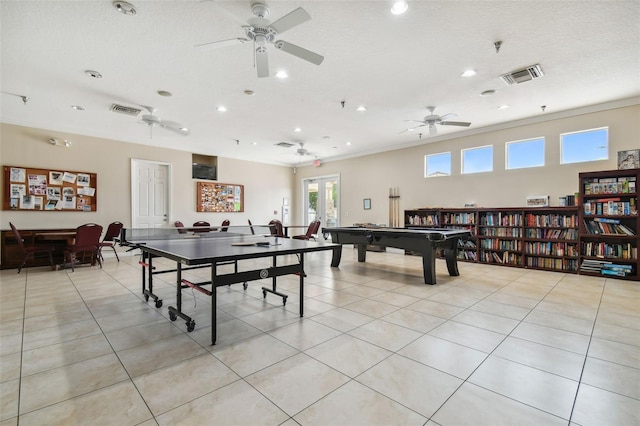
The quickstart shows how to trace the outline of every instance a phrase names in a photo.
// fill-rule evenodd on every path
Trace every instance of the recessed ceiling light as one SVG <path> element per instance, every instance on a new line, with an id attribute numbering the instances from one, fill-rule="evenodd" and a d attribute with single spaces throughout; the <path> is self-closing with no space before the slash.
<path id="1" fill-rule="evenodd" d="M 347 141 L 346 144 L 347 146 L 351 146 L 352 144 L 352 142 L 351 141 Z"/>
<path id="2" fill-rule="evenodd" d="M 294 132 L 300 132 L 303 130 L 299 127 L 295 127 L 297 128 L 294 128 Z"/>
<path id="3" fill-rule="evenodd" d="M 395 1 L 391 9 L 391 13 L 395 15 L 399 15 L 404 13 L 407 11 L 408 7 L 408 3 L 405 1 L 400 0 L 400 1 Z"/>
<path id="4" fill-rule="evenodd" d="M 98 78 L 96 79 L 102 78 L 102 76 L 100 72 L 92 70 L 85 70 L 85 74 L 86 74 L 93 78 Z"/>
<path id="5" fill-rule="evenodd" d="M 473 69 L 467 69 L 469 70 L 465 70 L 461 75 L 463 77 L 471 77 L 476 75 L 478 73 Z"/>
<path id="6" fill-rule="evenodd" d="M 330 139 L 330 136 L 326 135 L 321 138 L 323 139 Z"/>
<path id="7" fill-rule="evenodd" d="M 71 108 L 78 111 L 84 111 L 85 109 L 85 108 L 79 105 L 72 105 Z"/>
<path id="8" fill-rule="evenodd" d="M 219 106 L 215 109 L 219 112 L 226 112 L 227 110 L 227 108 L 226 107 L 221 105 L 222 106 Z"/>
<path id="9" fill-rule="evenodd" d="M 275 74 L 276 77 L 280 79 L 284 79 L 288 77 L 288 73 L 282 69 Z"/>
<path id="10" fill-rule="evenodd" d="M 497 91 L 492 89 L 490 90 L 486 90 L 481 93 L 480 96 L 487 96 L 494 95 L 496 92 Z"/>
<path id="11" fill-rule="evenodd" d="M 358 111 L 362 112 L 367 110 L 367 108 L 366 107 L 361 105 L 362 106 L 359 106 L 355 109 Z"/>
<path id="12" fill-rule="evenodd" d="M 123 14 L 131 16 L 136 15 L 137 12 L 134 6 L 126 1 L 117 0 L 112 3 L 114 8 Z"/>
<path id="13" fill-rule="evenodd" d="M 509 105 L 502 105 L 498 106 L 498 109 L 503 110 L 501 109 L 506 109 L 510 107 Z"/>
<path id="14" fill-rule="evenodd" d="M 163 90 L 158 90 L 157 92 L 160 96 L 169 97 L 173 96 L 171 92 Z"/>
<path id="15" fill-rule="evenodd" d="M 252 142 L 252 145 L 257 145 L 257 142 Z"/>

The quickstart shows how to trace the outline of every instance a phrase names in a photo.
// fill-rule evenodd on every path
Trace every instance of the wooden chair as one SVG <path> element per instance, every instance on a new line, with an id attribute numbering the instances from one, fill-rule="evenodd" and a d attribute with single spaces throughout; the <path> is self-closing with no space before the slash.
<path id="1" fill-rule="evenodd" d="M 269 225 L 271 236 L 281 237 L 285 237 L 283 225 L 280 220 L 274 219 L 267 224 Z"/>
<path id="2" fill-rule="evenodd" d="M 19 248 L 23 255 L 23 260 L 21 264 L 18 269 L 18 273 L 20 273 L 22 268 L 24 267 L 29 258 L 35 259 L 36 255 L 44 254 L 48 255 L 49 261 L 52 268 L 56 268 L 53 261 L 53 255 L 54 247 L 50 246 L 42 245 L 35 245 L 25 246 L 22 238 L 19 232 L 15 226 L 10 222 L 10 226 L 13 232 Z"/>
<path id="3" fill-rule="evenodd" d="M 197 229 L 193 229 L 194 232 L 210 232 L 210 223 L 205 221 L 198 221 L 194 223 L 193 222 L 193 227 Z"/>
<path id="4" fill-rule="evenodd" d="M 223 232 L 227 232 L 228 230 L 229 224 L 230 226 L 230 221 L 228 220 L 224 220 L 221 225 L 221 227 L 220 231 Z"/>
<path id="5" fill-rule="evenodd" d="M 298 235 L 291 237 L 295 239 L 307 240 L 314 239 L 315 241 L 315 238 L 319 230 L 321 222 L 318 220 L 314 221 L 309 226 L 306 233 L 302 235 Z"/>
<path id="6" fill-rule="evenodd" d="M 102 248 L 107 247 L 111 248 L 113 250 L 116 257 L 119 263 L 119 258 L 115 246 L 114 239 L 120 236 L 121 231 L 123 227 L 122 223 L 118 221 L 110 223 L 103 239 L 99 244 L 99 255 L 102 260 L 104 259 L 102 255 Z"/>
<path id="7" fill-rule="evenodd" d="M 100 256 L 100 237 L 103 227 L 93 222 L 77 227 L 75 241 L 73 245 L 69 245 L 65 250 L 65 254 L 68 256 L 73 272 L 75 271 L 75 265 L 78 253 L 91 253 L 91 265 L 95 264 L 96 258 L 101 268 L 102 266 Z"/>
<path id="8" fill-rule="evenodd" d="M 184 234 L 188 232 L 184 229 L 184 224 L 180 221 L 175 221 L 174 224 L 175 227 L 178 228 L 178 232 L 181 234 Z"/>

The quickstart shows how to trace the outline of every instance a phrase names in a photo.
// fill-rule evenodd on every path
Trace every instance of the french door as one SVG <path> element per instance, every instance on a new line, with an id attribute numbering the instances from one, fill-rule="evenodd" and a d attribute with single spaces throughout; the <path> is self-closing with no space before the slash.
<path id="1" fill-rule="evenodd" d="M 317 219 L 321 221 L 321 227 L 330 227 L 339 226 L 339 220 L 340 216 L 339 212 L 340 186 L 339 175 L 329 176 L 306 179 L 304 181 L 304 195 L 303 199 L 304 217 L 304 224 L 307 225 Z"/>

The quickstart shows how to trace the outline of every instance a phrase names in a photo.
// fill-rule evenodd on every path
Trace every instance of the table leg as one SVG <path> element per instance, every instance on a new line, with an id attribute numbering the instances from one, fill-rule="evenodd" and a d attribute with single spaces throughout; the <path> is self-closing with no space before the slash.
<path id="1" fill-rule="evenodd" d="M 332 249 L 332 256 L 331 267 L 338 267 L 340 263 L 341 259 L 342 249 L 342 245 L 338 245 Z"/>
<path id="2" fill-rule="evenodd" d="M 212 284 L 211 305 L 211 328 L 212 326 L 211 335 L 212 345 L 215 345 L 217 338 L 217 285 L 216 287 L 217 266 L 215 262 L 212 265 L 212 269 L 211 280 Z M 237 261 L 236 263 L 236 269 L 237 267 Z M 236 271 L 237 274 L 237 268 Z"/>
<path id="3" fill-rule="evenodd" d="M 304 293 L 304 275 L 305 277 L 304 270 L 304 253 L 300 253 L 300 264 L 302 271 L 303 272 L 299 274 L 299 304 L 300 306 L 299 311 L 300 317 L 303 317 L 303 313 Z"/>
<path id="4" fill-rule="evenodd" d="M 429 245 L 428 247 L 424 248 L 422 252 L 424 280 L 426 284 L 436 285 L 436 272 L 435 265 L 436 251 L 434 245 Z"/>
<path id="5" fill-rule="evenodd" d="M 357 244 L 358 260 L 358 262 L 365 262 L 366 260 L 366 244 Z"/>
<path id="6" fill-rule="evenodd" d="M 448 270 L 450 276 L 459 276 L 459 273 L 457 265 L 457 239 L 452 239 L 451 243 L 447 243 L 446 247 L 444 249 L 444 253 L 447 266 Z"/>

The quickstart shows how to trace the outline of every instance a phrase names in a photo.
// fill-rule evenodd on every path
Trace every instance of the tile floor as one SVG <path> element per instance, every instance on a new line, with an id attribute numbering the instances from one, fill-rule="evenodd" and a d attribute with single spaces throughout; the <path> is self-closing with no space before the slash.
<path id="1" fill-rule="evenodd" d="M 103 269 L 88 267 L 53 272 L 45 268 L 0 271 L 0 426 L 23 425 L 400 425 L 640 425 L 640 283 L 503 267 L 462 263 L 460 277 L 448 277 L 444 263 L 438 261 L 438 286 L 423 285 L 420 258 L 396 253 L 368 253 L 367 264 L 357 264 L 354 251 L 346 249 L 339 269 L 331 268 L 329 252 L 306 255 L 305 318 L 298 318 L 297 277 L 281 277 L 278 287 L 292 295 L 285 307 L 277 296 L 262 297 L 259 282 L 250 283 L 247 292 L 239 285 L 218 289 L 218 343 L 210 346 L 210 298 L 184 290 L 184 309 L 196 319 L 196 329 L 188 334 L 183 321 L 170 322 L 166 308 L 176 302 L 172 274 L 156 275 L 156 289 L 165 303 L 159 310 L 140 296 L 140 272 L 136 257 L 107 258 Z M 207 276 L 206 269 L 188 272 L 195 279 Z"/>

